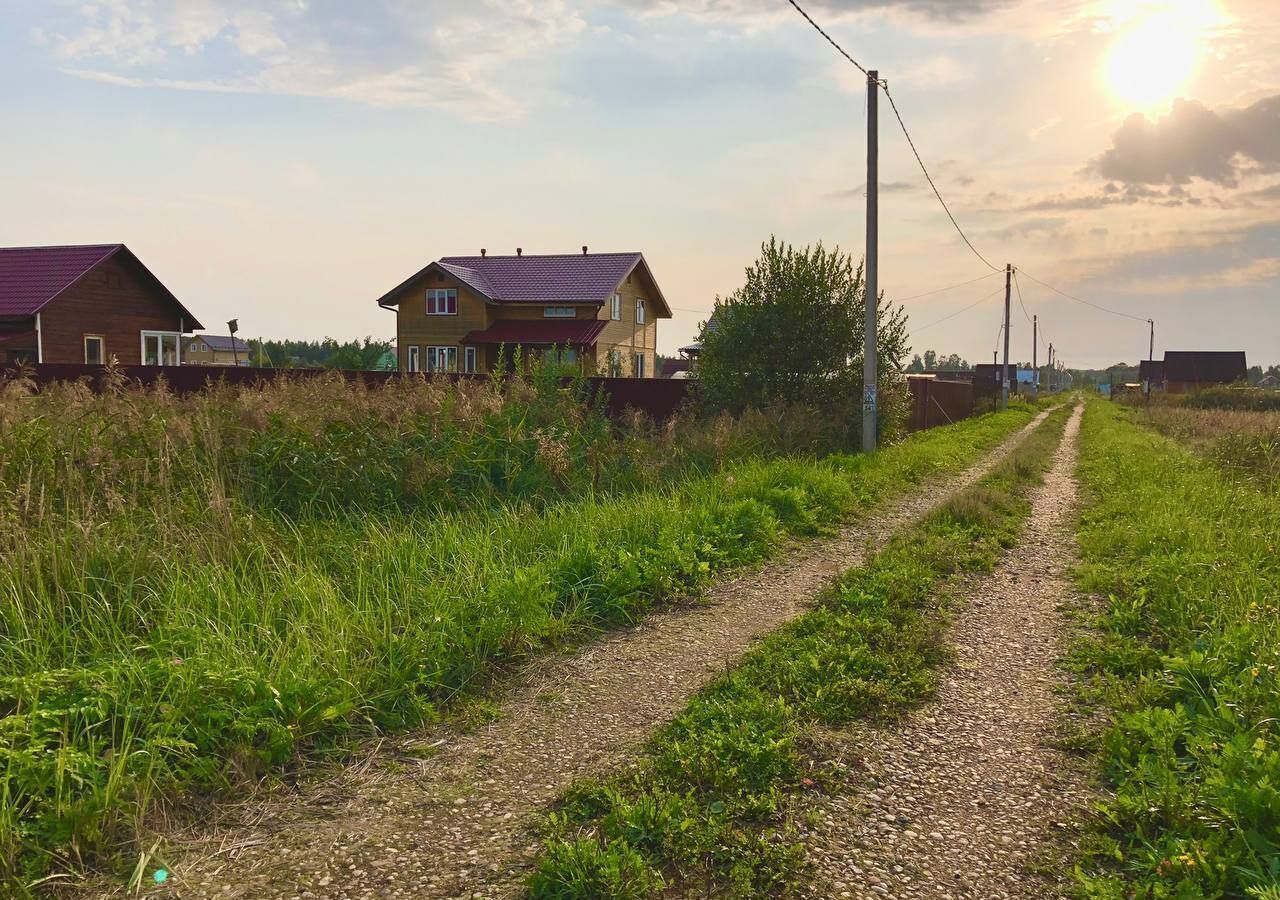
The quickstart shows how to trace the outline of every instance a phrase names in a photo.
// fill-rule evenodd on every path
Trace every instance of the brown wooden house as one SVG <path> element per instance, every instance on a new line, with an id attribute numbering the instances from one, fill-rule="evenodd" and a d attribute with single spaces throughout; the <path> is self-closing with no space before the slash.
<path id="1" fill-rule="evenodd" d="M 485 372 L 510 367 L 517 346 L 526 359 L 554 352 L 565 362 L 576 364 L 589 374 L 600 373 L 617 377 L 655 377 L 657 319 L 670 318 L 672 312 L 640 252 L 592 254 L 584 246 L 581 254 L 492 256 L 482 250 L 480 256 L 446 257 L 430 263 L 378 299 L 379 306 L 397 311 L 398 366 L 404 372 Z"/>
<path id="2" fill-rule="evenodd" d="M 103 364 L 113 357 L 123 365 L 181 365 L 183 334 L 204 327 L 124 244 L 98 245 L 0 248 L 0 362 Z"/>

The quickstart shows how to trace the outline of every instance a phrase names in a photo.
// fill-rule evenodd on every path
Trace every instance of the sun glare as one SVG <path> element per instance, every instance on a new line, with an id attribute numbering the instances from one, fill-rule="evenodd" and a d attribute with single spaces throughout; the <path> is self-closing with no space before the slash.
<path id="1" fill-rule="evenodd" d="M 1130 108 L 1145 111 L 1166 106 L 1185 86 L 1195 71 L 1210 32 L 1223 21 L 1220 12 L 1210 0 L 1169 0 L 1157 3 L 1130 2 L 1119 0 L 1114 5 L 1111 19 L 1115 35 L 1106 64 L 1105 77 L 1107 85 L 1116 98 Z"/>

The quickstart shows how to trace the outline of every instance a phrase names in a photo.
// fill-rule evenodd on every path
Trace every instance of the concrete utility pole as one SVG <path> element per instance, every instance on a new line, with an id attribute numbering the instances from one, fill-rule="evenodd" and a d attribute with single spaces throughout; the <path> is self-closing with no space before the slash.
<path id="1" fill-rule="evenodd" d="M 1151 395 L 1151 378 L 1153 367 L 1154 339 L 1154 323 L 1153 319 L 1147 319 L 1150 329 L 1150 336 L 1148 361 L 1149 365 L 1147 375 L 1149 376 L 1144 381 L 1144 389 L 1146 397 L 1146 402 L 1149 406 Z"/>
<path id="2" fill-rule="evenodd" d="M 877 407 L 877 319 L 878 293 L 878 94 L 879 82 L 877 69 L 867 72 L 867 164 L 865 294 L 864 374 L 863 384 L 864 390 L 862 417 L 862 444 L 864 452 L 869 453 L 876 451 L 878 434 Z"/>
<path id="3" fill-rule="evenodd" d="M 1033 353 L 1032 357 L 1033 365 L 1035 393 L 1038 395 L 1040 384 L 1040 379 L 1037 361 L 1038 337 L 1038 315 L 1033 315 Z"/>
<path id="4" fill-rule="evenodd" d="M 1054 347 L 1052 343 L 1050 343 L 1048 349 L 1048 364 L 1049 368 L 1048 379 L 1048 390 L 1052 393 L 1054 389 L 1054 379 L 1053 375 L 1054 371 Z"/>
<path id="5" fill-rule="evenodd" d="M 1002 392 L 1002 408 L 1007 408 L 1010 393 L 1009 364 L 1010 323 L 1012 274 L 1013 268 L 1011 264 L 1007 264 L 1006 269 L 1005 304 L 1003 362 L 1003 371 L 1001 375 Z"/>

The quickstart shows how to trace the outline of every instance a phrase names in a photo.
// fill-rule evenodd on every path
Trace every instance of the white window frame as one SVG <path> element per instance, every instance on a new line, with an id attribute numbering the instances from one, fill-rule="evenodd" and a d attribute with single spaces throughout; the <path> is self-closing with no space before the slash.
<path id="1" fill-rule="evenodd" d="M 611 316 L 612 320 L 620 321 L 622 317 L 621 309 L 622 305 L 622 298 L 620 293 L 615 292 L 612 297 Z"/>
<path id="2" fill-rule="evenodd" d="M 543 308 L 543 314 L 545 318 L 576 318 L 576 308 L 568 306 L 549 306 Z"/>
<path id="3" fill-rule="evenodd" d="M 425 298 L 425 314 L 429 316 L 436 316 L 457 315 L 457 288 L 427 288 Z M 451 297 L 453 301 L 453 311 L 447 311 L 447 302 Z M 446 311 L 440 311 L 440 300 L 446 300 Z"/>
<path id="4" fill-rule="evenodd" d="M 426 346 L 426 372 L 431 373 L 452 373 L 457 371 L 457 346 Z M 443 358 L 444 363 L 440 364 Z"/>
<path id="5" fill-rule="evenodd" d="M 468 345 L 464 347 L 463 358 L 463 370 L 465 373 L 474 374 L 477 370 L 478 352 L 475 346 Z"/>
<path id="6" fill-rule="evenodd" d="M 639 378 L 645 378 L 645 355 L 642 353 L 637 353 L 633 355 L 633 365 L 634 377 Z"/>
<path id="7" fill-rule="evenodd" d="M 420 348 L 416 345 L 411 345 L 406 348 L 406 371 L 415 374 L 421 372 L 421 365 Z"/>
<path id="8" fill-rule="evenodd" d="M 163 365 L 163 338 L 171 336 L 174 340 L 175 357 L 174 365 L 181 366 L 181 336 L 180 332 L 148 330 L 142 330 L 140 334 L 140 357 L 142 365 L 150 365 L 146 362 L 147 358 L 146 345 L 148 338 L 153 338 L 161 339 L 158 349 L 157 358 L 161 361 L 156 365 Z"/>
<path id="9" fill-rule="evenodd" d="M 84 360 L 86 365 L 100 365 L 105 364 L 106 360 L 105 345 L 105 339 L 104 335 L 90 334 L 83 335 L 84 349 Z M 99 349 L 98 356 L 98 362 L 94 363 L 90 362 L 89 357 L 88 346 L 90 341 L 94 341 L 98 342 Z"/>
<path id="10" fill-rule="evenodd" d="M 622 351 L 619 349 L 613 349 L 609 351 L 608 363 L 609 367 L 608 369 L 609 377 L 619 378 L 622 377 Z"/>
<path id="11" fill-rule="evenodd" d="M 637 297 L 636 300 L 636 324 L 645 324 L 645 300 Z"/>

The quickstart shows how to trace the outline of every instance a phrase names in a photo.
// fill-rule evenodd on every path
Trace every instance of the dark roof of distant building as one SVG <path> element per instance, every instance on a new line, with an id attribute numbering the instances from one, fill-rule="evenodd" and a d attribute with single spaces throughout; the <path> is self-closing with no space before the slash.
<path id="1" fill-rule="evenodd" d="M 211 350 L 222 352 L 247 352 L 251 349 L 243 340 L 230 336 L 222 335 L 200 334 L 193 337 L 193 341 L 201 341 L 209 346 Z"/>
<path id="2" fill-rule="evenodd" d="M 1165 379 L 1172 382 L 1228 383 L 1245 380 L 1248 376 L 1245 351 L 1166 351 L 1163 363 Z"/>
<path id="3" fill-rule="evenodd" d="M 473 331 L 464 336 L 461 343 L 465 344 L 552 345 L 589 346 L 594 345 L 608 321 L 591 319 L 540 320 L 503 319 L 495 322 L 487 329 Z"/>
<path id="4" fill-rule="evenodd" d="M 1142 360 L 1139 364 L 1139 381 L 1146 381 L 1159 382 L 1164 380 L 1164 360 Z"/>
<path id="5" fill-rule="evenodd" d="M 685 346 L 678 348 L 680 352 L 697 355 L 701 351 L 703 340 L 707 334 L 716 333 L 719 329 L 719 324 L 714 313 L 705 322 L 699 335 L 699 339 Z"/>
<path id="6" fill-rule="evenodd" d="M 487 299 L 497 303 L 579 303 L 604 304 L 633 270 L 641 266 L 657 286 L 642 254 L 638 252 L 605 253 L 497 256 L 493 255 L 444 257 L 430 264 L 391 290 L 377 301 L 380 306 L 394 305 L 394 296 L 434 269 L 442 271 L 456 278 Z M 659 317 L 671 317 L 670 309 L 659 288 L 653 313 Z"/>
<path id="7" fill-rule="evenodd" d="M 107 244 L 0 248 L 0 316 L 33 316 L 103 262 L 119 255 L 181 310 L 188 329 L 199 329 L 203 327 L 164 285 L 124 244 Z"/>

